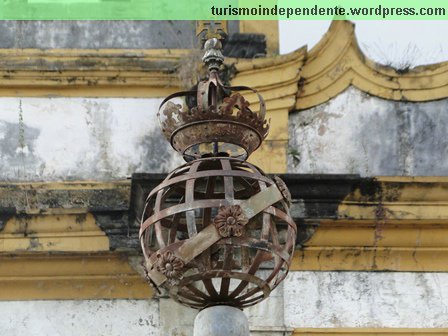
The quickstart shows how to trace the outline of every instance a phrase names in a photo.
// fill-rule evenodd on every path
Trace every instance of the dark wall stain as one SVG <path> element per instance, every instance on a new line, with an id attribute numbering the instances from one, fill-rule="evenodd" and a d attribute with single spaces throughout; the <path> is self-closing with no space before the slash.
<path id="1" fill-rule="evenodd" d="M 165 138 L 158 127 L 153 129 L 153 131 L 142 138 L 140 145 L 143 149 L 143 153 L 142 160 L 139 166 L 134 169 L 135 172 L 156 172 L 167 173 L 173 168 L 172 165 L 173 159 L 178 155 L 171 147 L 169 143 Z"/>
<path id="2" fill-rule="evenodd" d="M 239 58 L 251 58 L 262 57 L 266 56 L 267 50 L 266 39 L 265 35 L 259 34 L 236 33 L 230 36 L 229 37 L 224 46 L 223 51 L 224 56 L 228 57 Z"/>
<path id="3" fill-rule="evenodd" d="M 40 130 L 30 127 L 23 123 L 12 123 L 4 121 L 0 121 L 0 180 L 7 180 L 12 179 L 16 180 L 38 177 L 41 169 L 41 159 L 34 154 L 35 146 L 35 142 L 40 133 Z"/>

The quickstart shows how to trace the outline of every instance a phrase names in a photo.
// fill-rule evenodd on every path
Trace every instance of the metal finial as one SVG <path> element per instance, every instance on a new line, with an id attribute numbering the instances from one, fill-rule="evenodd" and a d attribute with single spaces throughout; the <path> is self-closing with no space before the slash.
<path id="1" fill-rule="evenodd" d="M 219 71 L 220 68 L 224 61 L 224 57 L 222 53 L 222 45 L 220 41 L 216 37 L 211 39 L 207 40 L 204 46 L 205 52 L 202 60 L 208 67 L 209 71 L 215 70 Z"/>

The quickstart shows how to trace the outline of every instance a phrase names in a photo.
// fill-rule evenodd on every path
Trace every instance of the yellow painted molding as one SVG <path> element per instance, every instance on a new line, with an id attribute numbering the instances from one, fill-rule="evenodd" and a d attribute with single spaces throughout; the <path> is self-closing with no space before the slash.
<path id="1" fill-rule="evenodd" d="M 0 189 L 4 188 L 8 190 L 14 189 L 23 190 L 32 190 L 36 191 L 41 190 L 109 190 L 114 189 L 129 188 L 131 184 L 130 180 L 101 181 L 89 180 L 79 180 L 77 181 L 59 181 L 37 182 L 0 182 Z"/>
<path id="2" fill-rule="evenodd" d="M 344 247 L 346 246 L 337 247 L 333 246 L 329 247 L 320 246 L 318 247 L 307 247 L 296 252 L 293 259 L 290 270 L 295 271 L 388 271 L 411 272 L 448 272 L 448 267 L 446 261 L 448 257 L 448 248 L 424 248 L 376 247 Z"/>
<path id="3" fill-rule="evenodd" d="M 248 161 L 263 169 L 267 173 L 275 174 L 276 173 L 278 174 L 286 172 L 287 168 L 287 159 L 286 155 L 288 146 L 288 140 L 266 140 L 260 148 L 250 156 Z"/>
<path id="4" fill-rule="evenodd" d="M 294 330 L 293 336 L 308 336 L 317 335 L 342 336 L 346 335 L 355 336 L 391 336 L 395 335 L 404 336 L 411 336 L 418 335 L 427 336 L 444 335 L 448 335 L 448 329 L 444 328 L 330 328 L 324 329 L 299 328 Z"/>
<path id="5" fill-rule="evenodd" d="M 334 271 L 338 270 L 349 271 L 448 271 L 448 265 L 446 261 L 448 257 L 448 177 L 378 177 L 369 186 L 372 190 L 364 190 L 362 186 L 353 190 L 342 199 L 335 204 L 337 208 L 334 219 L 306 219 L 304 223 L 316 226 L 314 234 L 295 255 L 290 269 L 295 270 Z"/>
<path id="6" fill-rule="evenodd" d="M 49 254 L 29 253 L 16 255 L 0 254 L 0 300 L 25 300 L 58 299 L 148 299 L 153 295 L 150 287 L 131 265 L 132 261 L 124 254 L 117 253 L 75 254 Z"/>
<path id="7" fill-rule="evenodd" d="M 300 49 L 294 53 L 275 57 L 250 60 L 238 60 L 234 63 L 237 73 L 230 83 L 234 86 L 249 86 L 256 90 L 262 95 L 265 102 L 269 117 L 273 123 L 278 123 L 278 118 L 282 118 L 284 114 L 294 108 L 298 88 L 297 83 L 300 78 L 300 70 L 303 64 L 305 56 L 305 49 Z M 272 126 L 267 140 L 283 140 L 288 138 L 287 130 L 288 125 L 287 120 L 282 120 L 282 125 L 278 128 Z M 251 107 L 254 111 L 258 111 L 258 99 L 256 95 L 252 93 L 245 93 L 245 98 L 251 103 Z"/>
<path id="8" fill-rule="evenodd" d="M 231 83 L 232 85 L 237 86 L 242 85 L 251 87 L 257 90 L 263 97 L 266 103 L 267 115 L 267 119 L 270 120 L 270 130 L 267 139 L 260 148 L 251 156 L 250 161 L 262 168 L 269 173 L 284 173 L 287 171 L 288 131 L 288 117 L 290 110 L 294 108 L 298 88 L 297 84 L 300 78 L 300 73 L 306 54 L 305 47 L 290 54 L 250 60 L 231 60 L 227 61 L 235 66 L 237 72 Z M 249 93 L 245 95 L 254 111 L 258 110 L 256 95 Z"/>
<path id="9" fill-rule="evenodd" d="M 126 243 L 132 239 L 126 222 L 119 222 L 117 216 L 123 214 L 125 219 L 129 208 L 130 194 L 130 180 L 103 182 L 88 181 L 0 183 L 0 258 L 0 300 L 73 299 L 112 299 L 116 298 L 137 299 L 145 299 L 151 296 L 150 286 L 143 280 L 140 264 L 142 258 L 133 256 L 136 252 L 125 245 L 121 246 L 117 239 L 122 234 Z M 113 240 L 105 234 L 112 230 Z M 109 224 L 108 213 L 112 213 L 113 218 Z"/>
<path id="10" fill-rule="evenodd" d="M 448 248 L 448 220 L 422 220 L 388 219 L 387 221 L 381 220 L 321 220 L 318 228 L 313 236 L 305 245 L 309 247 L 317 247 L 321 246 L 326 247 L 336 246 L 355 247 L 372 247 L 413 248 L 431 248 L 436 247 Z"/>
<path id="11" fill-rule="evenodd" d="M 354 26 L 351 22 L 338 20 L 333 22 L 328 31 L 318 44 L 308 52 L 305 47 L 287 55 L 276 55 L 271 53 L 269 57 L 251 60 L 226 59 L 227 64 L 234 64 L 238 73 L 232 81 L 233 85 L 252 85 L 266 98 L 268 110 L 293 109 L 306 109 L 327 102 L 351 86 L 374 96 L 391 100 L 420 102 L 448 98 L 448 62 L 408 69 L 397 70 L 371 61 L 361 52 L 356 38 Z M 149 50 L 72 50 L 0 49 L 0 96 L 35 97 L 163 97 L 178 90 L 180 85 L 178 70 L 181 58 L 189 54 L 189 50 L 171 50 L 167 49 Z M 268 34 L 268 50 L 275 50 L 275 46 L 278 42 L 278 21 L 240 21 L 240 31 Z M 249 101 L 254 103 L 255 95 L 248 95 Z"/>
<path id="12" fill-rule="evenodd" d="M 112 206 L 110 199 L 108 200 L 102 200 L 94 195 L 113 194 L 116 203 L 113 206 L 128 207 L 131 180 L 118 180 L 111 182 L 85 181 L 32 182 L 0 182 L 0 207 L 7 208 L 14 208 L 17 214 L 25 215 L 76 215 L 88 213 L 90 208 L 99 208 L 104 207 L 104 202 Z M 57 202 L 53 201 L 57 198 Z"/>
<path id="13" fill-rule="evenodd" d="M 306 109 L 323 103 L 333 98 L 351 86 L 371 95 L 390 100 L 419 102 L 440 99 L 448 97 L 448 62 L 399 70 L 373 62 L 366 57 L 360 50 L 355 34 L 354 24 L 348 21 L 339 20 L 332 23 L 328 31 L 317 45 L 310 50 L 302 71 L 301 89 L 297 97 L 296 109 Z"/>
<path id="14" fill-rule="evenodd" d="M 264 90 L 269 92 L 269 89 L 280 87 L 288 87 L 292 81 L 297 82 L 300 77 L 300 72 L 306 57 L 306 49 L 305 47 L 286 55 L 280 55 L 263 58 L 258 58 L 249 60 L 245 59 L 228 59 L 227 63 L 234 65 L 237 72 L 231 83 L 236 86 L 241 85 L 249 86 L 260 91 Z M 283 95 L 287 96 L 288 94 Z"/>
<path id="15" fill-rule="evenodd" d="M 19 253 L 35 251 L 78 252 L 88 252 L 109 251 L 110 247 L 109 238 L 101 227 L 108 229 L 108 224 L 100 226 L 92 212 L 96 209 L 118 211 L 128 211 L 131 183 L 129 179 L 110 182 L 80 181 L 54 182 L 0 182 L 0 253 Z"/>
<path id="16" fill-rule="evenodd" d="M 177 90 L 179 86 L 179 80 L 176 69 L 179 65 L 179 59 L 188 54 L 189 50 L 111 50 L 107 49 L 95 50 L 85 50 L 67 49 L 59 50 L 15 49 L 0 49 L 0 96 L 38 96 L 51 97 L 55 96 L 74 97 L 163 97 Z"/>
<path id="17" fill-rule="evenodd" d="M 3 230 L 0 231 L 0 252 L 45 251 L 83 252 L 98 251 L 109 251 L 109 240 L 105 233 L 99 228 L 92 214 L 86 213 L 82 214 L 41 215 L 29 216 L 15 216 L 8 220 Z"/>

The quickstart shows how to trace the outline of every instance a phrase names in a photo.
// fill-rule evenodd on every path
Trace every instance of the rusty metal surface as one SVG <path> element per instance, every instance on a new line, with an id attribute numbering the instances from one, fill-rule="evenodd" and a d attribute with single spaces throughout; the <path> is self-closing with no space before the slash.
<path id="1" fill-rule="evenodd" d="M 203 59 L 209 69 L 209 76 L 207 80 L 199 82 L 196 90 L 175 93 L 169 96 L 162 102 L 158 115 L 163 133 L 175 150 L 182 154 L 186 161 L 189 161 L 209 155 L 225 154 L 234 158 L 245 159 L 259 147 L 268 134 L 269 126 L 265 116 L 266 109 L 263 98 L 254 90 L 246 86 L 228 87 L 221 82 L 218 73 L 219 69 L 224 59 L 221 52 L 219 39 L 211 39 L 205 45 L 206 51 Z M 248 91 L 256 94 L 259 101 L 258 112 L 253 112 L 249 107 L 249 102 L 241 95 L 241 91 Z"/>
<path id="2" fill-rule="evenodd" d="M 288 199 L 284 195 L 286 190 L 280 190 L 276 183 L 253 165 L 233 158 L 220 157 L 199 159 L 184 165 L 170 173 L 164 181 L 149 194 L 141 225 L 140 238 L 146 261 L 146 265 L 149 278 L 158 286 L 166 289 L 173 298 L 184 305 L 200 309 L 214 305 L 224 304 L 243 308 L 255 304 L 267 297 L 272 290 L 284 279 L 288 271 L 295 244 L 296 227 L 289 213 Z"/>
<path id="3" fill-rule="evenodd" d="M 146 261 L 145 265 L 148 279 L 156 288 L 164 288 L 176 300 L 182 304 L 199 309 L 217 305 L 226 305 L 242 308 L 253 305 L 269 296 L 270 292 L 286 277 L 294 250 L 297 228 L 290 214 L 291 197 L 285 183 L 277 176 L 274 181 L 252 164 L 243 161 L 259 147 L 268 133 L 269 126 L 265 118 L 265 106 L 263 98 L 254 90 L 244 86 L 230 87 L 224 86 L 218 74 L 224 60 L 219 39 L 213 38 L 205 43 L 203 60 L 208 69 L 208 79 L 198 83 L 197 89 L 173 94 L 162 102 L 158 115 L 164 135 L 188 163 L 169 173 L 165 180 L 149 193 L 142 216 L 139 236 Z M 249 109 L 249 102 L 241 95 L 240 91 L 250 91 L 256 94 L 260 105 L 257 113 Z"/>

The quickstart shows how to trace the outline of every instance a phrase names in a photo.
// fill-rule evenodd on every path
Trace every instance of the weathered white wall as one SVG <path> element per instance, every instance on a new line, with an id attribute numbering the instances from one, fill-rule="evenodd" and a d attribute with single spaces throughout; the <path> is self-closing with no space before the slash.
<path id="1" fill-rule="evenodd" d="M 161 135 L 156 115 L 161 99 L 105 98 L 0 98 L 0 180 L 40 180 L 77 179 L 116 179 L 125 178 L 135 172 L 167 172 L 179 165 L 182 160 Z"/>
<path id="2" fill-rule="evenodd" d="M 297 327 L 328 328 L 347 327 L 422 328 L 448 328 L 448 273 L 371 272 L 291 272 L 286 281 L 284 287 L 285 313 L 285 321 L 288 326 Z"/>
<path id="3" fill-rule="evenodd" d="M 193 324 L 197 311 L 180 305 L 168 298 L 148 300 L 106 300 L 58 301 L 54 300 L 42 301 L 8 301 L 0 302 L 0 335 L 5 336 L 120 336 L 126 335 L 139 336 L 191 336 L 193 332 Z M 254 308 L 245 311 L 250 317 L 252 336 L 261 336 L 268 335 L 272 336 L 283 335 L 284 328 L 283 309 L 283 291 L 281 290 L 271 298 Z"/>
<path id="4" fill-rule="evenodd" d="M 275 290 L 269 299 L 245 311 L 249 318 L 252 336 L 268 335 L 272 336 L 289 335 L 293 328 L 448 328 L 448 273 L 372 272 L 291 272 L 282 286 Z M 124 335 L 143 336 L 161 335 L 166 336 L 191 336 L 196 311 L 182 306 L 167 298 L 156 300 L 103 300 L 71 301 L 38 301 L 0 302 L 0 335 L 5 336 L 73 336 L 78 335 L 91 336 L 120 336 Z"/>
<path id="5" fill-rule="evenodd" d="M 324 173 L 359 174 L 364 176 L 385 175 L 424 175 L 429 176 L 448 175 L 448 99 L 422 103 L 396 102 L 370 96 L 354 88 L 350 88 L 329 102 L 307 110 L 291 113 L 289 121 L 290 151 L 288 158 L 288 170 L 292 173 Z"/>
<path id="6" fill-rule="evenodd" d="M 145 336 L 159 336 L 159 318 L 157 301 L 131 300 L 88 300 L 84 301 L 28 301 L 0 302 L 0 335 L 5 336 L 120 336 L 126 335 Z"/>

